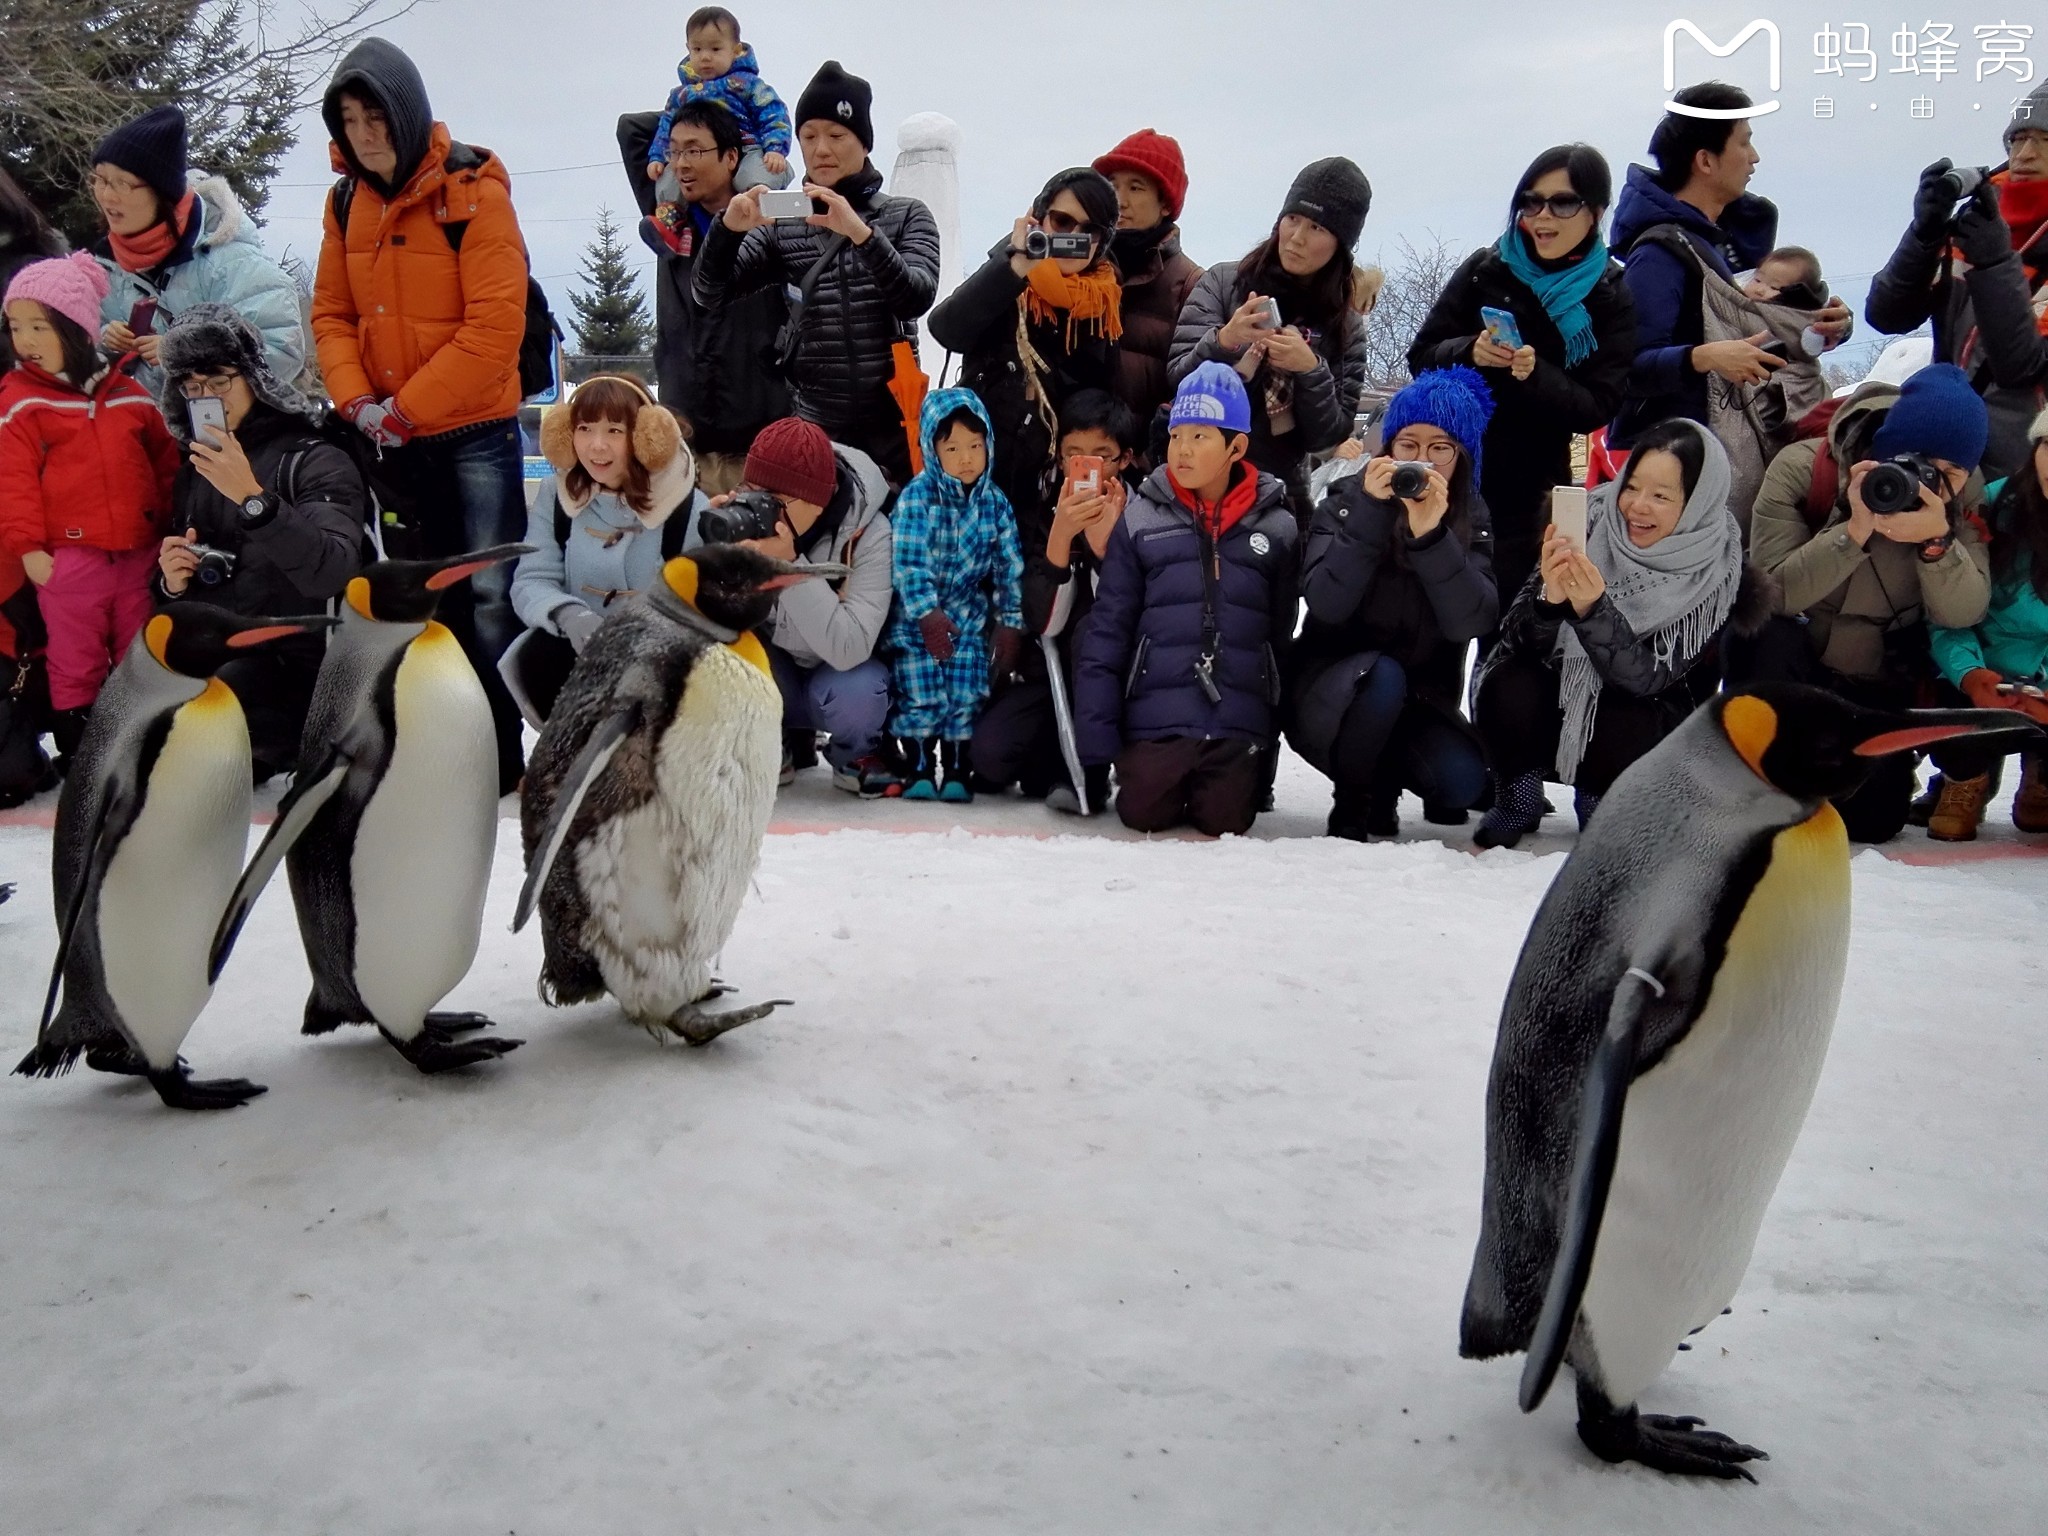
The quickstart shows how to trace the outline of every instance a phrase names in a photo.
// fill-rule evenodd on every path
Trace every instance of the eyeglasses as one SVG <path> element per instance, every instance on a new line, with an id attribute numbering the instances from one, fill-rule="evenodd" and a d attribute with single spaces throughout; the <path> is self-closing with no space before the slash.
<path id="1" fill-rule="evenodd" d="M 182 397 L 188 400 L 203 398 L 224 398 L 242 376 L 237 371 L 216 376 L 188 378 L 180 382 L 179 389 Z"/>
<path id="2" fill-rule="evenodd" d="M 719 157 L 727 151 L 720 150 L 716 145 L 706 147 L 671 145 L 670 155 L 672 159 L 682 159 L 699 160 Z"/>
<path id="3" fill-rule="evenodd" d="M 1430 443 L 1425 447 L 1408 438 L 1402 437 L 1396 439 L 1391 447 L 1395 458 L 1413 461 L 1419 459 L 1438 465 L 1455 464 L 1459 451 L 1458 446 L 1454 441 L 1441 439 Z"/>
<path id="4" fill-rule="evenodd" d="M 130 177 L 110 177 L 96 171 L 89 174 L 88 183 L 91 191 L 119 197 L 132 196 L 146 189 L 146 184 Z"/>
<path id="5" fill-rule="evenodd" d="M 1569 193 L 1552 195 L 1546 198 L 1532 193 L 1523 193 L 1517 200 L 1518 213 L 1523 217 L 1534 217 L 1547 207 L 1552 216 L 1561 219 L 1573 218 L 1584 212 L 1588 205 L 1579 195 Z"/>
<path id="6" fill-rule="evenodd" d="M 1047 211 L 1040 221 L 1051 233 L 1062 234 L 1082 233 L 1093 239 L 1099 240 L 1101 236 L 1100 228 L 1085 220 L 1076 220 L 1070 215 L 1056 209 Z"/>

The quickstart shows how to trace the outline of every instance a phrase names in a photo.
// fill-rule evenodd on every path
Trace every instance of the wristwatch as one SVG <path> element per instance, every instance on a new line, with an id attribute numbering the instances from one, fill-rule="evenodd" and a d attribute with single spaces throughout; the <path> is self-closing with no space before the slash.
<path id="1" fill-rule="evenodd" d="M 243 527 L 252 528 L 260 526 L 272 519 L 277 513 L 278 503 L 274 493 L 265 491 L 244 500 L 240 507 L 240 517 Z"/>

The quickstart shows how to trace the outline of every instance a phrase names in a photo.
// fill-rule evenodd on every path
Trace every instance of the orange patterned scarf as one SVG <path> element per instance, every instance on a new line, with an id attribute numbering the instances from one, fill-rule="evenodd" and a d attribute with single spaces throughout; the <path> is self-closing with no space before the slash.
<path id="1" fill-rule="evenodd" d="M 1029 272 L 1023 302 L 1030 322 L 1051 325 L 1065 319 L 1065 344 L 1070 350 L 1074 344 L 1077 324 L 1093 330 L 1114 342 L 1121 338 L 1121 288 L 1113 267 L 1105 261 L 1080 274 L 1064 275 L 1050 257 L 1034 265 Z"/>

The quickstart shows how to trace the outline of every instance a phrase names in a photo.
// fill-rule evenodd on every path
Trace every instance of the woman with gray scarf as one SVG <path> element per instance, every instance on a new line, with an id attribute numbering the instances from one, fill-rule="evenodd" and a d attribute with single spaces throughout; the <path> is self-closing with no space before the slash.
<path id="1" fill-rule="evenodd" d="M 1545 778 L 1574 784 L 1576 813 L 1582 828 L 1612 782 L 1714 692 L 1720 680 L 1719 642 L 1731 624 L 1745 634 L 1763 625 L 1773 608 L 1765 577 L 1744 563 L 1739 528 L 1727 504 L 1732 478 L 1726 453 L 1710 433 L 1692 421 L 1673 418 L 1641 433 L 1623 476 L 1589 496 L 1585 553 L 1548 527 L 1539 567 L 1514 600 L 1479 683 L 1476 718 L 1494 776 L 1498 799 L 1474 836 L 1479 847 L 1512 846 L 1541 822 Z"/>

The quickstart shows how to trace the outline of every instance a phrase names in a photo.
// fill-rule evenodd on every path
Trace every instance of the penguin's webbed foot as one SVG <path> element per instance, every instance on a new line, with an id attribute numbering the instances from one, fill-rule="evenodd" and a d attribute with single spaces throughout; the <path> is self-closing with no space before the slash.
<path id="1" fill-rule="evenodd" d="M 522 1040 L 499 1037 L 484 1039 L 455 1039 L 452 1032 L 440 1032 L 429 1024 L 410 1040 L 401 1040 L 379 1025 L 379 1030 L 390 1044 L 422 1073 L 430 1075 L 492 1060 L 507 1054 L 523 1044 Z"/>
<path id="2" fill-rule="evenodd" d="M 149 1082 L 166 1106 L 193 1111 L 221 1110 L 234 1108 L 267 1091 L 267 1087 L 244 1079 L 196 1079 L 191 1076 L 189 1067 L 180 1059 L 175 1067 L 166 1071 L 146 1071 Z"/>
<path id="3" fill-rule="evenodd" d="M 423 1033 L 430 1034 L 440 1043 L 450 1043 L 459 1035 L 476 1030 L 494 1028 L 496 1022 L 486 1015 L 475 1012 L 430 1012 L 424 1016 Z"/>
<path id="4" fill-rule="evenodd" d="M 780 1007 L 791 1005 L 792 1000 L 768 1000 L 759 1004 L 714 1013 L 704 1010 L 696 1003 L 685 1004 L 665 1021 L 667 1029 L 693 1047 L 705 1046 L 730 1030 L 766 1017 Z M 715 990 L 708 997 L 721 995 Z"/>
<path id="5" fill-rule="evenodd" d="M 1578 1394 L 1579 1407 L 1578 1434 L 1589 1450 L 1606 1462 L 1636 1461 L 1655 1470 L 1674 1474 L 1757 1481 L 1741 1462 L 1770 1459 L 1766 1452 L 1704 1427 L 1704 1420 L 1694 1416 L 1643 1415 L 1633 1407 L 1617 1409 L 1600 1394 L 1581 1381 Z"/>

